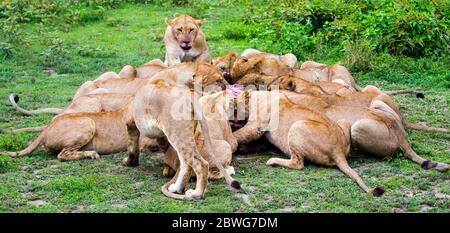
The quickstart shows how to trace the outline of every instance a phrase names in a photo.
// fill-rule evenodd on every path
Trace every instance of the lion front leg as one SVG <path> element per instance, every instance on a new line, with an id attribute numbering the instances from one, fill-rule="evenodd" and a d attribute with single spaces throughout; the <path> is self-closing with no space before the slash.
<path id="1" fill-rule="evenodd" d="M 63 161 L 71 161 L 78 160 L 86 158 L 96 159 L 100 158 L 99 154 L 95 151 L 84 151 L 72 150 L 64 149 L 57 155 L 58 160 Z"/>
<path id="2" fill-rule="evenodd" d="M 242 128 L 234 132 L 233 135 L 236 139 L 238 143 L 239 144 L 248 143 L 256 140 L 263 136 L 264 132 L 265 131 L 261 131 L 256 123 L 249 122 Z"/>

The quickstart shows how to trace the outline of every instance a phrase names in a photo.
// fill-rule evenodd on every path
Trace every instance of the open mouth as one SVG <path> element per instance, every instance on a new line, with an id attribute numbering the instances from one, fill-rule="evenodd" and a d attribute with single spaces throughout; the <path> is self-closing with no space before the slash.
<path id="1" fill-rule="evenodd" d="M 192 47 L 188 45 L 186 45 L 182 46 L 184 45 L 180 46 L 184 51 L 189 51 Z"/>

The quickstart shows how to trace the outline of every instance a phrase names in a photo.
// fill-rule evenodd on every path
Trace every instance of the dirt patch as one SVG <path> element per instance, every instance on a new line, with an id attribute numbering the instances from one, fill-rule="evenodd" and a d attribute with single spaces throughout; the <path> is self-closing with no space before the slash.
<path id="1" fill-rule="evenodd" d="M 48 204 L 49 203 L 43 200 L 35 200 L 33 201 L 28 201 L 27 204 L 29 205 L 33 205 L 37 207 L 39 207 L 39 206 Z"/>

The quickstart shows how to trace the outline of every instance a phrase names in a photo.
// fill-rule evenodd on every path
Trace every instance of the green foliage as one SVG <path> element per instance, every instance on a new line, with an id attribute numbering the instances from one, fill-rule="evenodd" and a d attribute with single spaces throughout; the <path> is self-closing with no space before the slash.
<path id="1" fill-rule="evenodd" d="M 12 171 L 19 169 L 18 168 L 17 164 L 8 156 L 6 155 L 0 155 L 0 174 Z"/>
<path id="2" fill-rule="evenodd" d="M 44 66 L 49 67 L 57 66 L 58 65 L 64 62 L 68 59 L 69 53 L 67 46 L 61 39 L 52 39 L 51 43 L 47 49 L 40 54 L 43 58 Z"/>
<path id="3" fill-rule="evenodd" d="M 12 57 L 13 51 L 14 51 L 10 43 L 2 42 L 0 42 L 0 58 L 3 60 L 7 58 Z"/>
<path id="4" fill-rule="evenodd" d="M 248 23 L 253 24 L 261 30 L 255 35 L 256 39 L 264 40 L 271 37 L 277 39 L 276 43 L 265 44 L 264 48 L 271 50 L 290 50 L 300 57 L 305 49 L 310 51 L 314 49 L 309 43 L 319 42 L 331 46 L 336 46 L 342 48 L 346 42 L 354 43 L 359 40 L 364 40 L 370 42 L 370 46 L 380 53 L 386 52 L 395 55 L 404 55 L 414 57 L 448 54 L 449 45 L 448 24 L 450 2 L 446 1 L 428 1 L 424 0 L 406 1 L 395 1 L 391 0 L 373 1 L 362 0 L 356 1 L 287 0 L 277 1 L 272 0 L 264 7 L 251 5 L 243 19 Z M 249 15 L 257 15 L 257 17 L 249 17 Z M 278 43 L 285 44 L 280 46 Z"/>
<path id="5" fill-rule="evenodd" d="M 366 40 L 361 39 L 356 41 L 347 41 L 344 46 L 345 53 L 346 53 L 345 57 L 344 66 L 348 68 L 352 73 L 357 72 L 366 72 L 372 70 L 373 66 L 373 62 L 375 55 L 374 49 L 370 46 L 370 42 Z"/>
<path id="6" fill-rule="evenodd" d="M 207 23 L 203 28 L 213 57 L 225 54 L 231 50 L 241 53 L 245 49 L 254 46 L 260 50 L 273 45 L 272 52 L 290 51 L 288 38 L 282 38 L 285 32 L 300 40 L 310 40 L 310 44 L 296 42 L 295 52 L 306 58 L 329 64 L 340 62 L 350 67 L 360 86 L 375 85 L 384 90 L 413 88 L 425 91 L 426 99 L 418 99 L 407 96 L 394 96 L 405 118 L 413 122 L 425 122 L 431 126 L 449 128 L 450 70 L 448 56 L 415 58 L 390 54 L 378 49 L 374 41 L 351 34 L 347 38 L 345 32 L 361 31 L 355 26 L 361 23 L 342 20 L 336 30 L 323 31 L 325 27 L 331 27 L 330 23 L 317 24 L 280 18 L 280 25 L 266 11 L 266 2 L 261 0 L 221 0 L 219 4 L 211 0 L 199 0 L 200 4 L 178 6 L 155 0 L 152 5 L 136 4 L 117 4 L 110 7 L 102 6 L 105 13 L 101 19 L 83 22 L 69 17 L 78 17 L 81 11 L 89 12 L 98 9 L 95 5 L 73 5 L 68 9 L 69 19 L 58 13 L 56 21 L 36 22 L 17 22 L 24 43 L 9 42 L 3 47 L 12 49 L 12 55 L 0 62 L 0 96 L 6 97 L 0 102 L 0 128 L 18 128 L 46 125 L 52 120 L 52 115 L 21 116 L 9 103 L 7 96 L 12 93 L 19 93 L 24 108 L 63 107 L 68 105 L 78 87 L 87 80 L 93 80 L 104 72 L 118 71 L 126 64 L 137 66 L 156 58 L 163 59 L 164 49 L 161 42 L 165 27 L 164 22 L 165 17 L 194 12 L 205 7 L 199 14 L 206 17 Z M 154 154 L 145 153 L 141 156 L 139 168 L 130 168 L 120 165 L 126 152 L 104 156 L 100 159 L 65 162 L 57 161 L 56 154 L 40 149 L 27 156 L 18 158 L 0 157 L 0 199 L 0 212 L 410 212 L 449 212 L 450 175 L 422 169 L 399 152 L 389 160 L 368 156 L 349 157 L 349 163 L 370 187 L 382 186 L 387 192 L 381 197 L 375 198 L 363 192 L 351 179 L 336 168 L 328 168 L 307 162 L 301 171 L 266 166 L 265 162 L 272 157 L 283 157 L 282 154 L 256 154 L 245 160 L 235 159 L 231 164 L 236 170 L 234 177 L 244 185 L 240 192 L 231 191 L 224 180 L 210 181 L 205 199 L 197 202 L 173 200 L 162 195 L 159 188 L 170 179 L 162 176 L 162 159 Z M 450 163 L 448 148 L 449 135 L 444 133 L 422 132 L 407 129 L 409 142 L 418 154 L 429 160 Z M 37 133 L 1 133 L 0 138 L 0 151 L 18 151 L 27 147 L 36 137 Z M 339 8 L 330 1 L 321 5 L 322 18 L 326 19 L 330 9 L 335 16 L 341 14 Z M 43 71 L 50 62 L 57 65 L 47 70 L 57 70 L 58 78 L 48 76 Z M 268 42 L 261 39 L 258 34 L 265 33 L 268 40 L 285 40 L 279 46 L 277 41 Z M 254 14 L 244 13 L 246 4 L 253 6 Z M 46 61 L 45 56 L 56 57 L 57 62 Z M 360 9 L 345 9 L 346 12 L 356 12 Z M 329 32 L 333 34 L 328 37 L 318 35 Z M 374 8 L 361 8 L 364 13 Z M 188 189 L 194 186 L 196 182 L 190 182 Z M 253 37 L 256 44 L 249 44 Z M 37 199 L 42 205 L 33 204 Z M 296 30 L 303 30 L 298 36 Z M 5 55 L 1 52 L 0 59 Z"/>

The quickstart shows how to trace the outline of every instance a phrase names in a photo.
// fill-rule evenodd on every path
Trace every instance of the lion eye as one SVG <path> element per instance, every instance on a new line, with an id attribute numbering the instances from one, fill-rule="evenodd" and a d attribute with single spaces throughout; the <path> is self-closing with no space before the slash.
<path id="1" fill-rule="evenodd" d="M 182 32 L 182 28 L 178 28 L 177 30 L 178 32 Z"/>
<path id="2" fill-rule="evenodd" d="M 194 28 L 190 28 L 190 32 L 194 31 Z"/>

